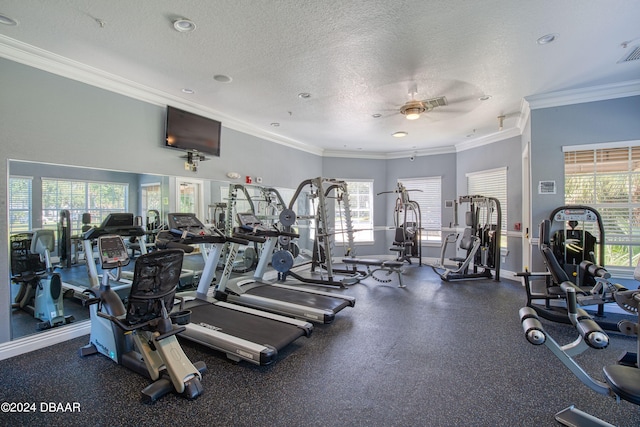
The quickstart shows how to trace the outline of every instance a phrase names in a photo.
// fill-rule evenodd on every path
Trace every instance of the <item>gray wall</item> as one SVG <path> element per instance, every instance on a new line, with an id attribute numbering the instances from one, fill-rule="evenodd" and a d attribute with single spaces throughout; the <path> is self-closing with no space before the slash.
<path id="1" fill-rule="evenodd" d="M 635 140 L 640 140 L 640 96 L 630 97 L 565 106 L 531 110 L 531 197 L 532 231 L 534 236 L 538 237 L 537 225 L 550 214 L 553 209 L 564 204 L 564 157 L 561 146 Z M 557 188 L 556 195 L 540 195 L 536 189 L 540 180 L 555 180 Z M 538 268 L 542 265 L 537 250 L 533 250 L 534 268 Z"/>
<path id="2" fill-rule="evenodd" d="M 94 87 L 0 58 L 0 91 L 2 98 L 0 105 L 0 155 L 5 161 L 0 163 L 0 184 L 5 190 L 1 199 L 5 214 L 0 216 L 0 240 L 8 242 L 6 193 L 8 170 L 7 159 L 11 159 L 167 176 L 192 176 L 206 180 L 228 180 L 226 175 L 230 170 L 244 175 L 261 176 L 266 185 L 294 188 L 304 179 L 321 175 L 323 158 L 222 127 L 221 156 L 201 163 L 198 173 L 193 175 L 185 170 L 180 151 L 164 148 L 164 106 L 154 105 Z M 0 286 L 0 301 L 4 308 L 0 310 L 0 343 L 10 339 L 10 286 Z M 0 263 L 0 276 L 6 278 L 10 275 L 7 261 Z M 0 259 L 8 260 L 8 246 L 0 246 Z"/>
<path id="3" fill-rule="evenodd" d="M 507 210 L 506 214 L 507 232 L 507 246 L 508 254 L 502 257 L 501 269 L 517 272 L 522 270 L 522 244 L 521 233 L 515 231 L 514 226 L 516 222 L 522 222 L 522 148 L 521 137 L 514 137 L 487 145 L 459 152 L 457 156 L 457 190 L 458 196 L 467 194 L 467 183 L 466 174 L 468 173 L 507 167 Z M 463 225 L 463 212 L 459 211 L 459 221 Z"/>

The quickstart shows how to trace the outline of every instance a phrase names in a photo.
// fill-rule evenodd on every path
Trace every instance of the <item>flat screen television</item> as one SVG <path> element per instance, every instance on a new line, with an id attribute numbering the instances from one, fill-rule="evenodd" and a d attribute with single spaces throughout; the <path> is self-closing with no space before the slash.
<path id="1" fill-rule="evenodd" d="M 165 142 L 167 147 L 176 148 L 184 150 L 196 150 L 200 153 L 220 157 L 220 146 L 221 122 L 191 113 L 168 105 L 166 119 L 166 137 Z"/>

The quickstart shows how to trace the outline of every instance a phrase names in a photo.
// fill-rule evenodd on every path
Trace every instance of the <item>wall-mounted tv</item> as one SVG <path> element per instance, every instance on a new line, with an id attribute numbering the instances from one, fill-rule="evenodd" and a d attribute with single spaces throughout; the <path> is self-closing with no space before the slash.
<path id="1" fill-rule="evenodd" d="M 221 122 L 191 113 L 168 105 L 166 119 L 166 137 L 165 142 L 167 147 L 176 148 L 184 150 L 196 150 L 200 153 L 207 154 L 220 157 L 220 146 Z"/>

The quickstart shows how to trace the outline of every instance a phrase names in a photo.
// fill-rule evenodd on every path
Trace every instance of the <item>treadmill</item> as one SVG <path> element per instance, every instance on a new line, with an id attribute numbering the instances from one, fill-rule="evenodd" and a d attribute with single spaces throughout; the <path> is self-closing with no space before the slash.
<path id="1" fill-rule="evenodd" d="M 224 275 L 217 286 L 215 295 L 216 299 L 228 301 L 232 303 L 319 323 L 327 324 L 332 322 L 338 312 L 347 307 L 353 307 L 355 303 L 355 297 L 336 294 L 313 289 L 274 283 L 264 280 L 264 274 L 270 260 L 277 271 L 288 271 L 293 265 L 293 256 L 287 250 L 281 250 L 274 253 L 275 247 L 279 240 L 286 243 L 292 238 L 300 237 L 296 234 L 282 231 L 275 227 L 268 228 L 252 213 L 238 213 L 237 216 L 240 226 L 234 230 L 234 236 L 256 242 L 263 243 L 261 254 L 253 278 L 242 278 L 230 281 L 228 275 Z M 232 257 L 238 251 L 233 246 L 229 252 Z"/>
<path id="2" fill-rule="evenodd" d="M 109 213 L 102 222 L 100 226 L 94 226 L 82 234 L 82 242 L 89 282 L 87 286 L 76 285 L 64 282 L 62 286 L 65 291 L 72 290 L 75 298 L 82 299 L 87 299 L 86 291 L 90 288 L 98 288 L 100 285 L 100 278 L 95 260 L 93 254 L 93 246 L 99 237 L 105 235 L 118 235 L 122 237 L 136 237 L 140 243 L 140 247 L 146 254 L 146 249 L 144 239 L 146 232 L 142 226 L 136 225 L 133 213 Z M 119 284 L 111 286 L 111 290 L 118 291 L 130 288 L 131 284 L 132 275 L 127 280 L 123 274 L 119 279 Z"/>
<path id="3" fill-rule="evenodd" d="M 225 353 L 228 358 L 236 362 L 245 361 L 259 365 L 268 365 L 275 360 L 279 351 L 302 336 L 310 336 L 313 328 L 311 323 L 271 313 L 216 300 L 207 295 L 210 286 L 215 280 L 215 274 L 224 244 L 228 241 L 245 244 L 246 240 L 225 237 L 218 229 L 205 227 L 192 213 L 170 213 L 168 217 L 170 230 L 159 233 L 156 240 L 159 246 L 169 246 L 214 244 L 206 262 L 195 295 L 181 294 L 185 299 L 184 309 L 191 311 L 191 323 L 185 325 L 185 330 L 179 336 Z M 230 271 L 232 263 L 227 262 L 225 269 Z"/>

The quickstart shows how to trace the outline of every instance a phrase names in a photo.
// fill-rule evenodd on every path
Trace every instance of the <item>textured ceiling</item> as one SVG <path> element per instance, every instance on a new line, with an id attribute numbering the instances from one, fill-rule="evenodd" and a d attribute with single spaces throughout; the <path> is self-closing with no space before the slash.
<path id="1" fill-rule="evenodd" d="M 46 56 L 48 60 L 73 61 L 166 97 L 168 103 L 185 105 L 222 121 L 223 125 L 260 134 L 279 141 L 330 153 L 384 154 L 448 149 L 472 139 L 490 137 L 498 132 L 498 116 L 505 115 L 503 134 L 517 131 L 524 97 L 528 96 L 640 79 L 640 61 L 617 63 L 635 46 L 640 45 L 640 1 L 623 0 L 540 0 L 536 1 L 340 0 L 108 0 L 2 0 L 0 13 L 19 21 L 17 26 L 0 25 L 0 44 Z M 426 113 L 419 119 L 411 122 L 398 113 L 413 86 L 417 88 L 416 100 L 444 96 L 450 104 Z M 178 33 L 171 23 L 181 17 L 193 20 L 198 27 L 192 33 Z M 554 43 L 539 46 L 535 40 L 551 32 L 559 35 Z M 232 77 L 231 83 L 220 83 L 212 78 L 218 73 Z M 407 131 L 409 136 L 400 139 L 390 136 L 396 131 Z M 312 95 L 307 100 L 297 97 L 303 91 Z M 478 100 L 483 94 L 492 96 L 487 102 Z M 196 93 L 186 95 L 180 90 L 190 88 Z"/>

